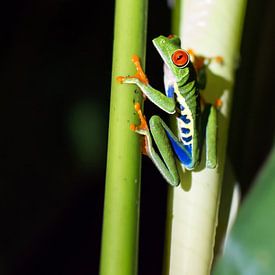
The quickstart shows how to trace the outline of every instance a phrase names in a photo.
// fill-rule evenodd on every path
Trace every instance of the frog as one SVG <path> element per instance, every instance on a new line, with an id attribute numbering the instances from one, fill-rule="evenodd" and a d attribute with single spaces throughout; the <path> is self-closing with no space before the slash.
<path id="1" fill-rule="evenodd" d="M 177 161 L 181 164 L 180 166 L 187 170 L 192 170 L 196 169 L 201 161 L 202 148 L 205 140 L 206 148 L 206 167 L 212 169 L 216 168 L 217 162 L 217 110 L 220 108 L 221 100 L 217 100 L 215 104 L 206 103 L 200 92 L 206 85 L 206 70 L 213 59 L 221 63 L 223 62 L 222 57 L 208 58 L 195 55 L 193 50 L 181 48 L 181 41 L 179 37 L 175 35 L 164 36 L 160 35 L 152 40 L 153 44 L 158 52 L 164 63 L 164 81 L 165 93 L 161 92 L 150 85 L 148 78 L 142 68 L 140 60 L 137 55 L 133 55 L 132 60 L 136 68 L 136 74 L 132 76 L 118 76 L 117 81 L 122 84 L 134 84 L 139 87 L 145 99 L 146 98 L 165 112 L 176 117 L 176 135 L 161 117 L 153 114 L 148 123 L 142 111 L 140 102 L 135 102 L 134 107 L 140 119 L 140 125 L 131 124 L 130 129 L 143 137 L 143 143 L 142 152 L 150 158 L 166 181 L 172 186 L 175 187 L 179 185 L 181 180 Z M 154 150 L 154 143 L 159 151 Z"/>

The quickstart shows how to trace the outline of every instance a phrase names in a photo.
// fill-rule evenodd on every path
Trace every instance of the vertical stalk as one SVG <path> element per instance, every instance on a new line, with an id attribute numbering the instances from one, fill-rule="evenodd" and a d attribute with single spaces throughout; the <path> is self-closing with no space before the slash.
<path id="1" fill-rule="evenodd" d="M 184 0 L 181 6 L 180 23 L 180 35 L 183 48 L 192 48 L 195 52 L 208 57 L 220 55 L 224 60 L 224 66 L 213 63 L 209 67 L 207 88 L 203 93 L 204 98 L 209 102 L 214 102 L 216 98 L 221 98 L 223 103 L 218 116 L 218 147 L 217 151 L 218 157 L 218 166 L 214 169 L 205 168 L 204 159 L 201 166 L 193 172 L 185 172 L 182 177 L 182 183 L 180 187 L 169 190 L 168 209 L 166 254 L 164 274 L 174 275 L 178 274 L 201 275 L 210 274 L 213 257 L 213 253 L 222 179 L 225 160 L 227 137 L 230 115 L 235 70 L 239 55 L 239 49 L 246 4 L 246 0 L 235 0 L 231 1 L 223 0 Z M 206 156 L 204 150 L 201 156 Z"/>
<path id="2" fill-rule="evenodd" d="M 129 129 L 131 123 L 139 123 L 134 108 L 134 101 L 141 101 L 141 95 L 134 85 L 121 85 L 116 80 L 116 76 L 134 74 L 135 68 L 131 61 L 132 54 L 137 54 L 141 59 L 144 65 L 145 57 L 146 34 L 147 22 L 147 0 L 117 0 L 115 10 L 115 19 L 112 76 L 108 149 L 105 195 L 102 240 L 100 270 L 100 275 L 133 275 L 137 273 L 138 234 L 139 220 L 140 173 L 140 148 L 139 137 Z"/>

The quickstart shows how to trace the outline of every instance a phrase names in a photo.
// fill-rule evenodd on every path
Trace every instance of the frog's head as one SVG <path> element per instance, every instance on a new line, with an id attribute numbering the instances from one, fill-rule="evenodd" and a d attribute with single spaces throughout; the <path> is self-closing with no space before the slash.
<path id="1" fill-rule="evenodd" d="M 181 45 L 180 38 L 176 36 L 172 35 L 170 35 L 167 37 L 161 35 L 153 40 L 153 43 L 156 48 L 161 56 L 164 62 L 168 67 L 172 73 L 175 77 L 177 81 L 179 81 L 186 76 L 189 72 L 189 70 L 188 65 L 190 61 L 190 57 L 187 51 L 181 49 Z"/>

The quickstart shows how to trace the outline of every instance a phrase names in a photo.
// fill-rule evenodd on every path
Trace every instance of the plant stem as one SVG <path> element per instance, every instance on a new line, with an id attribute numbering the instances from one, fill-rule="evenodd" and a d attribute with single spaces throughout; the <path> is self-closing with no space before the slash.
<path id="1" fill-rule="evenodd" d="M 140 141 L 138 135 L 130 130 L 130 124 L 134 123 L 138 124 L 138 119 L 133 106 L 135 101 L 141 102 L 141 95 L 134 85 L 121 85 L 116 81 L 116 77 L 120 75 L 127 75 L 135 73 L 135 67 L 131 61 L 132 54 L 137 54 L 144 65 L 145 59 L 146 32 L 147 24 L 147 0 L 117 0 L 115 10 L 115 21 L 112 78 L 109 129 L 108 151 L 105 196 L 100 271 L 100 275 L 133 275 L 137 273 L 138 234 L 139 220 L 140 173 L 141 156 L 140 151 Z"/>
<path id="2" fill-rule="evenodd" d="M 189 0 L 184 0 L 181 9 L 180 35 L 183 48 L 191 48 L 197 53 L 207 57 L 222 56 L 224 60 L 224 66 L 213 62 L 209 67 L 207 88 L 202 92 L 206 101 L 214 103 L 215 99 L 220 97 L 223 103 L 218 115 L 218 166 L 214 169 L 204 168 L 205 164 L 201 165 L 197 171 L 183 173 L 181 188 L 169 189 L 166 254 L 164 274 L 172 275 L 177 274 L 201 275 L 210 274 L 217 221 L 222 179 L 225 160 L 228 128 L 229 124 L 235 68 L 238 58 L 242 28 L 246 4 L 246 0 L 235 0 L 231 1 L 223 0 L 199 0 L 195 1 Z M 206 156 L 203 150 L 202 157 Z"/>

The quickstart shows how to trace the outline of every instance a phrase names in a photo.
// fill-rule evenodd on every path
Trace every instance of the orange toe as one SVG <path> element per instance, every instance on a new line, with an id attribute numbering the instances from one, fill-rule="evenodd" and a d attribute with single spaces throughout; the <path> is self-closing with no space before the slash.
<path id="1" fill-rule="evenodd" d="M 137 111 L 137 112 L 141 110 L 141 107 L 139 102 L 136 102 L 134 106 L 136 111 Z"/>
<path id="2" fill-rule="evenodd" d="M 141 66 L 139 57 L 138 56 L 134 54 L 132 57 L 132 62 L 135 64 L 137 72 L 134 76 L 135 77 L 139 79 L 139 80 L 145 84 L 148 84 L 149 83 L 148 79 Z"/>
<path id="3" fill-rule="evenodd" d="M 221 107 L 223 103 L 221 99 L 216 99 L 214 106 L 217 108 L 220 108 Z"/>
<path id="4" fill-rule="evenodd" d="M 215 61 L 221 64 L 225 63 L 224 62 L 224 60 L 222 56 L 217 56 L 216 58 L 215 56 Z"/>
<path id="5" fill-rule="evenodd" d="M 136 126 L 135 130 L 147 130 L 149 129 L 147 124 L 145 116 L 142 113 L 141 106 L 139 102 L 136 102 L 134 106 L 136 111 L 138 114 L 140 121 L 140 125 Z"/>
<path id="6" fill-rule="evenodd" d="M 195 56 L 195 53 L 193 49 L 187 49 L 187 51 L 190 55 Z"/>
<path id="7" fill-rule="evenodd" d="M 135 131 L 137 129 L 136 125 L 132 124 L 130 124 L 130 130 Z"/>
<path id="8" fill-rule="evenodd" d="M 132 56 L 132 62 L 135 63 L 140 63 L 139 57 L 135 54 Z"/>
<path id="9" fill-rule="evenodd" d="M 125 79 L 125 77 L 121 76 L 117 76 L 116 79 L 118 82 L 122 84 Z"/>

